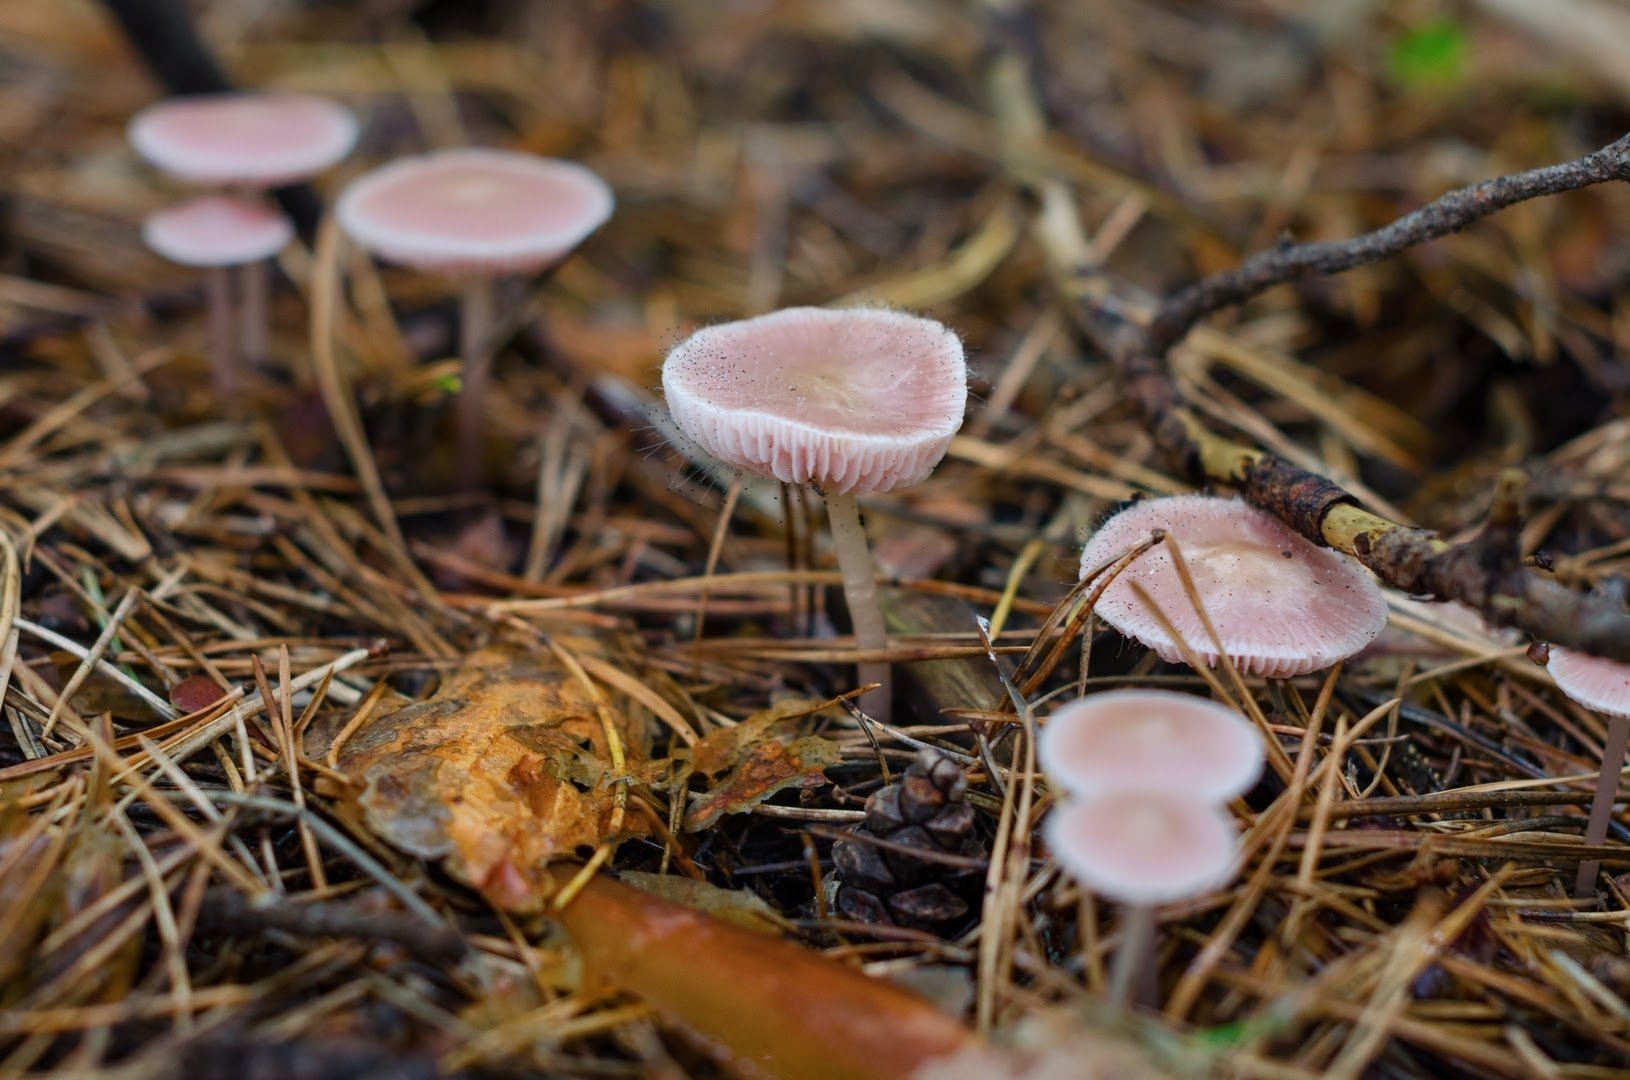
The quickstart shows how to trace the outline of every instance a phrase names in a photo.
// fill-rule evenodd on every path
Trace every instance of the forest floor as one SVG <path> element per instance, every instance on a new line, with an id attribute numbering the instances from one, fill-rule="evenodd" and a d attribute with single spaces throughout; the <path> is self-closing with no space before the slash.
<path id="1" fill-rule="evenodd" d="M 1202 678 L 1085 619 L 1063 625 L 1085 535 L 1130 496 L 1189 491 L 1122 398 L 1111 364 L 1079 339 L 1048 270 L 1044 213 L 1014 176 L 1011 121 L 991 105 L 996 20 L 1027 41 L 1047 131 L 1036 166 L 1065 186 L 1098 262 L 1128 297 L 1159 295 L 1275 243 L 1363 233 L 1455 186 L 1588 153 L 1630 129 L 1630 16 L 1606 0 L 1205 4 L 1104 0 L 1036 4 L 1021 17 L 931 0 L 761 3 L 208 3 L 200 27 L 237 83 L 327 94 L 363 120 L 357 153 L 313 186 L 326 200 L 369 166 L 425 147 L 496 144 L 584 162 L 616 190 L 615 217 L 546 280 L 505 286 L 482 490 L 459 494 L 453 479 L 456 287 L 311 233 L 280 256 L 270 359 L 227 401 L 210 388 L 203 280 L 142 246 L 140 221 L 184 192 L 132 154 L 124 125 L 160 91 L 100 6 L 85 0 L 5 0 L 0 23 L 0 1076 L 718 1075 L 732 1039 L 592 980 L 550 913 L 582 863 L 910 990 L 1001 1045 L 1113 1047 L 1154 1076 L 1605 1077 L 1630 1076 L 1630 826 L 1616 821 L 1595 898 L 1571 897 L 1606 721 L 1562 697 L 1523 641 L 1460 608 L 1390 593 L 1391 624 L 1372 648 L 1333 672 L 1235 685 L 1277 743 L 1266 779 L 1239 804 L 1245 859 L 1233 886 L 1159 911 L 1158 1006 L 1129 1015 L 1101 1003 L 1119 913 L 1060 874 L 1033 832 L 1049 805 L 998 677 L 1059 654 L 1031 700 L 1125 685 L 1202 689 Z M 1583 589 L 1630 567 L 1630 194 L 1618 184 L 1525 204 L 1395 259 L 1269 291 L 1172 351 L 1174 381 L 1214 428 L 1335 480 L 1383 515 L 1461 539 L 1480 525 L 1504 469 L 1528 473 L 1522 548 Z M 886 586 L 897 706 L 889 729 L 859 721 L 836 699 L 854 689 L 853 645 L 817 498 L 773 484 L 739 483 L 678 438 L 656 386 L 663 353 L 696 327 L 792 305 L 888 304 L 940 318 L 964 339 L 973 371 L 970 415 L 941 467 L 916 489 L 861 500 Z M 966 765 L 973 848 L 941 863 L 966 906 L 879 925 L 840 908 L 831 846 L 926 744 Z M 812 983 L 805 1021 L 819 1031 L 824 1001 Z M 992 619 L 996 664 L 978 636 L 977 615 Z M 761 1001 L 769 1030 L 800 1022 Z M 686 978 L 729 985 L 704 959 Z"/>

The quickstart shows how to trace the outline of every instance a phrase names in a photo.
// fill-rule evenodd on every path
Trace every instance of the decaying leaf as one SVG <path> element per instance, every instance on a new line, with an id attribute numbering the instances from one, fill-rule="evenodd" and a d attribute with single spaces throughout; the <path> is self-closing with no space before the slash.
<path id="1" fill-rule="evenodd" d="M 553 858 L 584 853 L 610 837 L 618 815 L 605 730 L 588 693 L 552 654 L 493 648 L 474 653 L 429 700 L 374 715 L 343 744 L 338 765 L 359 787 L 351 793 L 368 828 L 395 847 L 426 860 L 442 860 L 450 875 L 483 891 L 495 902 L 516 911 L 536 910 L 551 890 L 542 868 Z M 621 728 L 625 754 L 640 743 Z M 622 829 L 639 829 L 638 819 L 624 815 Z"/>
<path id="2" fill-rule="evenodd" d="M 225 696 L 225 691 L 212 679 L 205 675 L 193 675 L 182 680 L 169 688 L 169 695 L 172 705 L 183 714 L 196 713 L 208 708 Z"/>
<path id="3" fill-rule="evenodd" d="M 93 668 L 75 690 L 71 702 L 72 708 L 82 716 L 109 713 L 121 721 L 146 724 L 153 722 L 154 714 L 152 707 L 123 684 L 98 668 Z M 81 665 L 82 661 L 78 655 L 57 650 L 50 655 L 59 684 L 66 685 Z"/>
<path id="4" fill-rule="evenodd" d="M 833 701 L 788 700 L 752 716 L 733 727 L 712 732 L 691 749 L 689 766 L 680 772 L 675 782 L 681 787 L 696 773 L 714 779 L 707 792 L 693 797 L 684 828 L 694 832 L 708 827 L 725 814 L 745 812 L 784 788 L 796 784 L 808 786 L 824 781 L 824 769 L 840 761 L 837 743 L 815 735 L 784 742 L 776 727 L 784 722 L 812 714 L 831 706 Z"/>

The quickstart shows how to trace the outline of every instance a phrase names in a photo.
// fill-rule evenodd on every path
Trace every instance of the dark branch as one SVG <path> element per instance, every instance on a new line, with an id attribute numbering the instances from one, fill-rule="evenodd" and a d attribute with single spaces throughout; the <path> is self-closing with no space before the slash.
<path id="1" fill-rule="evenodd" d="M 1148 330 L 1151 349 L 1159 354 L 1180 340 L 1197 321 L 1209 314 L 1244 301 L 1273 286 L 1308 274 L 1331 275 L 1382 259 L 1423 243 L 1456 232 L 1481 219 L 1523 201 L 1616 180 L 1630 180 L 1630 137 L 1629 133 L 1609 145 L 1573 161 L 1542 167 L 1456 189 L 1375 231 L 1342 241 L 1313 243 L 1280 247 L 1255 254 L 1233 269 L 1213 274 L 1162 301 Z"/>

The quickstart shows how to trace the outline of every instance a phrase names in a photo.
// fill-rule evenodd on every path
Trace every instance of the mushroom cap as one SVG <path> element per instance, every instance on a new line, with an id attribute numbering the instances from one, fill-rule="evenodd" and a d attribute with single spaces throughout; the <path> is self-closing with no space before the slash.
<path id="1" fill-rule="evenodd" d="M 1070 703 L 1052 712 L 1041 732 L 1038 749 L 1042 766 L 1058 785 L 1074 794 L 1085 796 L 1135 791 L 1172 791 L 1220 804 L 1250 789 L 1261 775 L 1265 754 L 1261 736 L 1247 720 L 1229 707 L 1192 695 L 1156 690 L 1122 690 L 1095 694 Z"/>
<path id="2" fill-rule="evenodd" d="M 866 493 L 908 487 L 926 478 L 942 458 L 964 417 L 967 372 L 962 343 L 951 330 L 934 320 L 880 308 L 829 309 L 801 307 L 701 329 L 668 353 L 661 376 L 668 406 L 681 429 L 714 457 L 748 472 L 796 484 L 814 484 L 831 493 Z"/>
<path id="3" fill-rule="evenodd" d="M 141 110 L 130 122 L 127 133 L 132 146 L 145 159 L 163 171 L 187 182 L 216 185 L 235 184 L 270 187 L 311 177 L 346 156 L 355 144 L 359 128 L 353 115 L 339 104 L 310 94 L 233 92 L 166 99 Z"/>
<path id="4" fill-rule="evenodd" d="M 352 182 L 339 197 L 335 211 L 338 224 L 354 241 L 384 259 L 423 271 L 492 274 L 535 271 L 559 261 L 608 219 L 615 205 L 612 190 L 599 176 L 577 163 L 487 147 L 438 151 L 397 159 Z"/>
<path id="5" fill-rule="evenodd" d="M 150 215 L 143 223 L 142 234 L 147 245 L 158 254 L 177 264 L 202 267 L 233 266 L 257 262 L 277 254 L 294 236 L 289 219 L 272 207 L 254 200 L 215 195 L 197 197 Z"/>
<path id="6" fill-rule="evenodd" d="M 1179 545 L 1201 600 L 1229 656 L 1242 673 L 1284 678 L 1319 670 L 1356 653 L 1381 633 L 1388 609 L 1380 589 L 1359 563 L 1343 554 L 1313 545 L 1265 512 L 1238 500 L 1189 495 L 1144 500 L 1109 518 L 1084 546 L 1081 563 L 1082 576 L 1163 528 Z M 1107 587 L 1096 605 L 1097 613 L 1120 632 L 1143 643 L 1168 662 L 1184 662 L 1182 651 L 1133 593 L 1131 582 L 1140 584 L 1191 649 L 1209 667 L 1218 663 L 1219 653 L 1186 592 L 1167 547 L 1161 543 L 1138 558 Z"/>
<path id="7" fill-rule="evenodd" d="M 1051 811 L 1045 826 L 1046 839 L 1060 865 L 1083 884 L 1109 898 L 1130 904 L 1153 905 L 1195 896 L 1226 884 L 1237 870 L 1237 834 L 1232 819 L 1214 803 L 1192 795 L 1146 791 L 1092 796 L 1067 802 Z"/>
<path id="8" fill-rule="evenodd" d="M 1606 659 L 1576 650 L 1553 646 L 1549 652 L 1548 670 L 1559 688 L 1570 698 L 1587 707 L 1611 716 L 1630 717 L 1630 665 Z"/>

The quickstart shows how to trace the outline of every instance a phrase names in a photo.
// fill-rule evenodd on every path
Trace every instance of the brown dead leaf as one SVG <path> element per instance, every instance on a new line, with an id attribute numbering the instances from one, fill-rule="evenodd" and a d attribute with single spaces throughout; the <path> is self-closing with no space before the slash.
<path id="1" fill-rule="evenodd" d="M 136 723 L 152 723 L 154 710 L 147 702 L 133 693 L 122 683 L 108 675 L 99 668 L 93 668 L 77 688 L 70 703 L 75 711 L 82 715 L 110 713 L 119 720 Z M 56 650 L 51 654 L 59 686 L 66 685 L 83 662 L 78 655 Z"/>
<path id="2" fill-rule="evenodd" d="M 429 700 L 372 716 L 342 747 L 338 765 L 361 789 L 351 792 L 368 828 L 393 846 L 425 860 L 441 860 L 450 875 L 486 893 L 496 903 L 513 911 L 535 911 L 552 890 L 542 870 L 551 859 L 586 853 L 611 836 L 615 796 L 604 729 L 589 695 L 552 654 L 493 648 L 474 653 Z M 619 729 L 626 753 L 641 744 L 625 729 Z M 623 828 L 639 830 L 638 819 L 627 815 Z"/>
<path id="3" fill-rule="evenodd" d="M 809 715 L 830 707 L 834 701 L 817 702 L 789 699 L 732 727 L 712 732 L 690 750 L 689 768 L 681 771 L 675 782 L 681 789 L 693 774 L 699 773 L 714 779 L 725 773 L 705 794 L 694 796 L 684 824 L 688 832 L 708 828 L 724 814 L 745 812 L 784 788 L 798 783 L 809 787 L 824 781 L 824 769 L 840 761 L 837 743 L 817 736 L 809 736 L 786 742 L 773 730 L 783 722 Z"/>
<path id="4" fill-rule="evenodd" d="M 193 675 L 182 680 L 170 688 L 169 693 L 171 704 L 181 713 L 185 715 L 202 711 L 208 708 L 224 697 L 225 693 L 215 681 L 206 675 Z"/>

